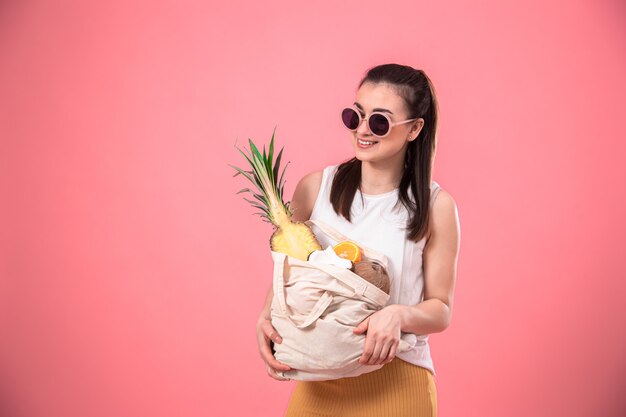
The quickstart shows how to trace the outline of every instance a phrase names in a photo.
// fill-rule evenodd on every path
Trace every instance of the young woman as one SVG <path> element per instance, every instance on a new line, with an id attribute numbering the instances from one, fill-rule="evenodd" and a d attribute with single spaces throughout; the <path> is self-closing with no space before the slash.
<path id="1" fill-rule="evenodd" d="M 287 417 L 304 416 L 435 416 L 437 411 L 437 393 L 434 380 L 435 372 L 428 343 L 428 334 L 444 331 L 451 322 L 456 269 L 460 242 L 460 227 L 455 199 L 430 178 L 436 149 L 437 101 L 432 83 L 423 71 L 397 64 L 386 64 L 371 68 L 359 85 L 354 104 L 341 111 L 342 121 L 350 131 L 355 157 L 347 161 L 304 176 L 297 185 L 291 203 L 295 220 L 318 219 L 365 246 L 384 253 L 390 258 L 391 291 L 389 304 L 366 319 L 353 331 L 366 334 L 364 350 L 360 360 L 361 364 L 385 364 L 381 369 L 354 377 L 325 381 L 297 381 L 286 412 Z M 270 309 L 273 292 L 271 286 L 256 327 L 259 347 L 269 376 L 282 380 L 276 372 L 291 369 L 273 358 L 270 342 L 281 343 L 282 339 L 271 324 Z M 395 354 L 401 338 L 414 346 L 410 351 Z M 330 242 L 320 239 L 324 248 Z"/>

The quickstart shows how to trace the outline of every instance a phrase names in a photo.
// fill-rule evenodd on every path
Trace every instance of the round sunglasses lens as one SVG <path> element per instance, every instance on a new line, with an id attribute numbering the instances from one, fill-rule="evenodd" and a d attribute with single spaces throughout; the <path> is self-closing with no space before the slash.
<path id="1" fill-rule="evenodd" d="M 352 109 L 348 108 L 347 108 L 342 111 L 342 120 L 344 124 L 348 129 L 353 130 L 357 129 L 360 120 L 358 115 L 356 111 Z"/>
<path id="2" fill-rule="evenodd" d="M 380 114 L 372 114 L 369 119 L 369 126 L 371 131 L 374 135 L 381 136 L 385 135 L 389 130 L 389 123 L 388 119 L 384 116 Z"/>

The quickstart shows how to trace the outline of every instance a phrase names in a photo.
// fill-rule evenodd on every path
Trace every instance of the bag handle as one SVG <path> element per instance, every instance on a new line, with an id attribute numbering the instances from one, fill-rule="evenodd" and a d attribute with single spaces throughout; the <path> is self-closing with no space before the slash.
<path id="1" fill-rule="evenodd" d="M 308 263 L 325 272 L 346 285 L 354 291 L 355 295 L 367 298 L 372 301 L 381 306 L 384 306 L 387 302 L 390 296 L 386 293 L 353 272 L 346 268 L 328 264 L 308 261 Z"/>
<path id="2" fill-rule="evenodd" d="M 302 329 L 311 325 L 314 321 L 318 319 L 329 306 L 333 299 L 332 295 L 327 291 L 320 297 L 308 315 L 302 318 L 290 312 L 285 299 L 284 278 L 284 265 L 287 259 L 286 255 L 281 253 L 275 252 L 279 259 L 274 259 L 274 274 L 273 285 L 274 293 L 278 301 L 280 310 L 297 328 Z"/>
<path id="3" fill-rule="evenodd" d="M 380 305 L 384 306 L 388 300 L 390 296 L 378 288 L 347 269 L 327 264 L 308 261 L 309 264 L 311 264 L 327 273 L 355 290 L 355 294 L 361 295 L 366 297 Z M 405 352 L 410 350 L 414 347 L 401 338 L 400 340 L 397 352 Z"/>
<path id="4" fill-rule="evenodd" d="M 328 307 L 334 298 L 327 291 L 322 295 L 309 314 L 302 320 L 295 316 L 290 312 L 285 299 L 284 278 L 284 266 L 287 259 L 287 255 L 279 252 L 271 252 L 274 259 L 274 270 L 273 285 L 274 295 L 278 302 L 279 308 L 291 323 L 300 329 L 306 328 L 319 318 Z M 312 265 L 335 277 L 342 282 L 354 289 L 356 294 L 364 295 L 383 306 L 387 301 L 390 296 L 381 290 L 357 276 L 347 269 L 331 265 L 320 263 L 316 263 L 308 261 L 307 263 Z M 401 338 L 397 352 L 403 352 L 413 349 L 411 345 Z M 296 258 L 295 262 L 302 262 Z"/>
<path id="5" fill-rule="evenodd" d="M 339 242 L 344 241 L 350 241 L 354 242 L 354 240 L 344 235 L 330 226 L 326 224 L 319 220 L 310 219 L 304 222 L 309 228 L 311 224 L 315 225 L 326 234 L 335 240 Z M 389 263 L 388 257 L 384 254 L 375 250 L 368 248 L 360 243 L 358 243 L 359 248 L 363 251 L 365 257 L 379 261 L 383 264 L 383 266 L 387 271 Z"/>

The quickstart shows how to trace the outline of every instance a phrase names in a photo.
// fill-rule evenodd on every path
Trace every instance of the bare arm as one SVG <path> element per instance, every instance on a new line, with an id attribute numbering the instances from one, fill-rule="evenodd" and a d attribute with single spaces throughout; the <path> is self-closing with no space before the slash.
<path id="1" fill-rule="evenodd" d="M 322 176 L 322 171 L 317 171 L 305 175 L 297 185 L 290 205 L 293 212 L 292 220 L 303 222 L 310 219 L 311 214 L 321 186 Z"/>
<path id="2" fill-rule="evenodd" d="M 372 365 L 390 362 L 395 356 L 400 340 L 402 332 L 420 335 L 441 332 L 449 326 L 451 320 L 456 269 L 460 240 L 460 230 L 456 205 L 449 193 L 441 190 L 432 207 L 429 223 L 430 234 L 427 238 L 423 254 L 424 282 L 424 301 L 416 305 L 407 305 L 397 304 L 389 305 L 371 315 L 356 327 L 354 331 L 358 335 L 367 332 L 364 350 L 359 363 Z"/>
<path id="3" fill-rule="evenodd" d="M 413 306 L 396 305 L 401 318 L 401 331 L 416 334 L 427 334 L 440 332 L 444 330 L 450 325 L 452 316 L 454 290 L 458 257 L 460 246 L 460 226 L 456 204 L 451 195 L 442 189 L 434 202 L 431 214 L 431 233 L 424 248 L 423 262 L 425 286 L 424 291 L 424 301 Z"/>

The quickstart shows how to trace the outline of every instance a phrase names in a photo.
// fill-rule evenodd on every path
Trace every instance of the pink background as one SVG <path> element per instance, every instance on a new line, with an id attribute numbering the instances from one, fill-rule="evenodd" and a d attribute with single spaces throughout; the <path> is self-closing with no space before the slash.
<path id="1" fill-rule="evenodd" d="M 162 416 L 280 416 L 295 384 L 269 379 L 257 351 L 254 326 L 272 275 L 268 244 L 271 229 L 236 192 L 248 184 L 226 164 L 243 165 L 235 146 L 246 146 L 247 137 L 267 144 L 275 125 L 277 146 L 286 147 L 288 199 L 302 175 L 353 156 L 348 134 L 340 124 L 339 109 L 353 101 L 357 83 L 369 66 L 393 61 L 424 69 L 433 80 L 440 100 L 440 134 L 434 177 L 457 201 L 462 231 L 453 323 L 445 332 L 431 336 L 441 416 L 620 416 L 626 413 L 625 303 L 626 299 L 625 138 L 626 11 L 623 2 L 590 0 L 502 2 L 349 1 L 296 5 L 291 2 L 209 2 L 176 0 L 156 2 L 3 2 L 0 6 L 0 255 L 0 415 L 13 417 Z"/>

